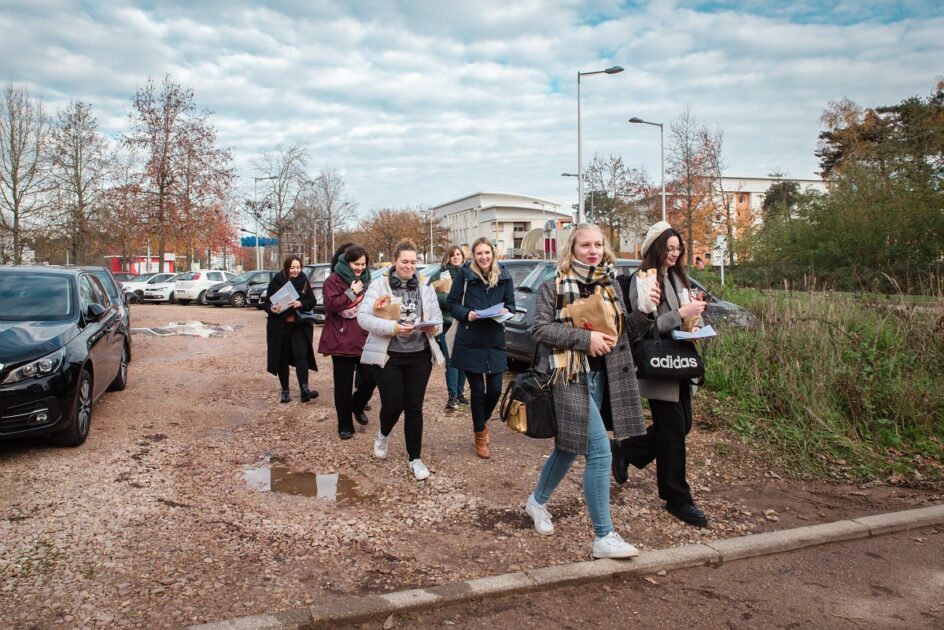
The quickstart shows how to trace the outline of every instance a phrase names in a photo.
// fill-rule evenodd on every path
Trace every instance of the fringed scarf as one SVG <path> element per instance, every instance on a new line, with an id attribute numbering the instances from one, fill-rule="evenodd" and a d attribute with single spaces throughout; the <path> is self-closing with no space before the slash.
<path id="1" fill-rule="evenodd" d="M 567 306 L 580 298 L 580 284 L 594 284 L 594 293 L 601 294 L 606 308 L 610 311 L 618 330 L 622 330 L 622 312 L 618 304 L 618 298 L 614 285 L 616 270 L 615 265 L 592 266 L 573 260 L 569 273 L 563 274 L 559 268 L 555 278 L 559 307 L 554 320 L 565 325 L 574 326 L 567 312 Z M 577 382 L 580 375 L 588 373 L 590 369 L 586 353 L 578 350 L 558 349 L 549 356 L 553 382 Z"/>

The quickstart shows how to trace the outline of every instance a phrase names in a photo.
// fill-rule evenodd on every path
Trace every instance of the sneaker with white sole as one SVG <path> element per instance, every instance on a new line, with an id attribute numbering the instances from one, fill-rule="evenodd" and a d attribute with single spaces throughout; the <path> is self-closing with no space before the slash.
<path id="1" fill-rule="evenodd" d="M 387 455 L 388 448 L 389 436 L 384 436 L 378 429 L 378 433 L 375 439 L 373 449 L 373 453 L 376 458 L 384 459 Z"/>
<path id="2" fill-rule="evenodd" d="M 605 536 L 594 540 L 592 548 L 592 556 L 595 558 L 616 558 L 618 559 L 634 557 L 639 555 L 638 549 L 632 544 L 625 542 L 614 530 Z"/>
<path id="3" fill-rule="evenodd" d="M 554 534 L 554 527 L 551 515 L 547 510 L 545 505 L 538 504 L 533 495 L 529 495 L 525 508 L 526 513 L 532 518 L 535 530 L 540 534 L 546 536 Z"/>
<path id="4" fill-rule="evenodd" d="M 421 481 L 426 479 L 430 476 L 430 472 L 420 458 L 409 461 L 409 466 L 414 475 L 414 476 L 417 481 Z"/>

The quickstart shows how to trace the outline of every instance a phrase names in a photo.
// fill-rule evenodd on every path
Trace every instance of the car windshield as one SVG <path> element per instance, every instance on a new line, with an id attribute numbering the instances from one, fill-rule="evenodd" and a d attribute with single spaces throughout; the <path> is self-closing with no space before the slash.
<path id="1" fill-rule="evenodd" d="M 554 272 L 554 263 L 545 262 L 541 262 L 528 274 L 516 288 L 523 291 L 534 292 L 541 283 Z"/>
<path id="2" fill-rule="evenodd" d="M 197 272 L 184 272 L 175 277 L 175 281 L 186 281 L 193 280 Z"/>
<path id="3" fill-rule="evenodd" d="M 110 276 L 109 272 L 103 269 L 92 269 L 91 272 L 102 281 L 101 282 L 109 296 L 114 301 L 119 301 L 121 296 L 119 290 L 115 285 Z"/>
<path id="4" fill-rule="evenodd" d="M 73 289 L 69 277 L 44 273 L 4 273 L 0 270 L 0 320 L 24 321 L 33 320 L 53 321 L 71 319 L 73 315 Z"/>
<path id="5" fill-rule="evenodd" d="M 225 281 L 228 283 L 237 284 L 246 282 L 254 275 L 254 271 L 249 273 L 244 273 L 231 278 Z"/>

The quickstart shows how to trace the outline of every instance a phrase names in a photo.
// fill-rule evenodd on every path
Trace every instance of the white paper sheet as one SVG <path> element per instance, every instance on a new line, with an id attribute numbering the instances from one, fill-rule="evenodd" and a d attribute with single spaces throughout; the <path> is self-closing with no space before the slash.
<path id="1" fill-rule="evenodd" d="M 718 335 L 711 325 L 707 326 L 693 333 L 674 330 L 672 332 L 672 338 L 678 340 L 689 340 L 707 338 Z"/>
<path id="2" fill-rule="evenodd" d="M 278 291 L 269 298 L 272 306 L 279 306 L 280 313 L 288 309 L 291 302 L 299 299 L 299 295 L 291 282 L 286 282 Z"/>

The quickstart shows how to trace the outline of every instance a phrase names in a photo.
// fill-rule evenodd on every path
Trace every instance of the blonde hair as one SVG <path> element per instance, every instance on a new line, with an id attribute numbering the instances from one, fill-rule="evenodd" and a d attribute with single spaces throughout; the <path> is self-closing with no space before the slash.
<path id="1" fill-rule="evenodd" d="M 616 260 L 616 255 L 602 229 L 595 224 L 589 223 L 582 223 L 577 225 L 570 230 L 563 250 L 560 256 L 558 267 L 561 272 L 565 274 L 570 273 L 574 258 L 574 249 L 576 245 L 578 232 L 592 230 L 599 232 L 602 238 L 604 250 L 602 264 L 615 264 Z"/>
<path id="2" fill-rule="evenodd" d="M 473 272 L 480 276 L 485 284 L 490 288 L 494 288 L 498 282 L 500 274 L 500 268 L 495 253 L 494 245 L 488 237 L 480 237 L 473 242 L 471 250 L 471 262 L 470 266 Z M 482 244 L 488 245 L 492 254 L 492 259 L 487 278 L 483 275 L 482 271 L 475 260 L 475 250 Z"/>

